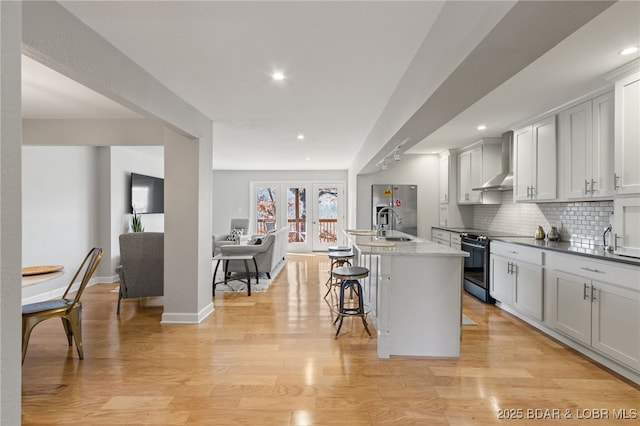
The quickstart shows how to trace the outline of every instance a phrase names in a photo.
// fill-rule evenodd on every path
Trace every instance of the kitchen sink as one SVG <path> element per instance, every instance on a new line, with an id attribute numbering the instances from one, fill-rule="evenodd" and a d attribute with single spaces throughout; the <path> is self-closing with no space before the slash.
<path id="1" fill-rule="evenodd" d="M 413 238 L 405 237 L 383 237 L 384 240 L 389 241 L 405 242 L 414 241 L 414 239 Z"/>

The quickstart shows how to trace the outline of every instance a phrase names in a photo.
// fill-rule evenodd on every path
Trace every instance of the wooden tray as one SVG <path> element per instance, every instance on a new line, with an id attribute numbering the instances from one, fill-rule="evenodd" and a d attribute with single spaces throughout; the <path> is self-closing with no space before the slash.
<path id="1" fill-rule="evenodd" d="M 372 230 L 347 230 L 347 232 L 353 235 L 358 236 L 371 236 L 376 235 L 376 231 Z"/>
<path id="2" fill-rule="evenodd" d="M 62 265 L 40 265 L 36 266 L 31 266 L 22 268 L 22 276 L 27 276 L 38 275 L 56 272 L 61 271 L 65 267 Z"/>

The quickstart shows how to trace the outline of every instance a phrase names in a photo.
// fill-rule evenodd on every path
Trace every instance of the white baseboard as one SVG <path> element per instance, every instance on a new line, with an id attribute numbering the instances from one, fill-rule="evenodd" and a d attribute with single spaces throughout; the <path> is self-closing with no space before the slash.
<path id="1" fill-rule="evenodd" d="M 190 313 L 170 313 L 164 312 L 162 315 L 161 323 L 166 324 L 195 324 L 199 323 L 212 313 L 214 311 L 214 307 L 213 303 L 209 303 L 206 307 L 196 314 Z"/>

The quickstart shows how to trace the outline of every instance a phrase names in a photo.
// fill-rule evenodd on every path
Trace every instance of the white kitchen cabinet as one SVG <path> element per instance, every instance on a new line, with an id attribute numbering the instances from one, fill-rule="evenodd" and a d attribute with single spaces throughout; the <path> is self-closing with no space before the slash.
<path id="1" fill-rule="evenodd" d="M 436 228 L 432 228 L 432 234 L 431 239 L 432 241 L 445 246 L 450 247 L 450 238 L 451 232 Z"/>
<path id="2" fill-rule="evenodd" d="M 504 304 L 511 305 L 519 312 L 542 322 L 543 314 L 543 295 L 542 260 L 541 251 L 533 248 L 499 242 L 495 242 L 491 244 L 490 269 L 490 293 L 493 298 Z"/>
<path id="3" fill-rule="evenodd" d="M 450 194 L 449 185 L 449 178 L 451 155 L 447 152 L 440 155 L 439 164 L 439 200 L 441 204 L 448 203 Z"/>
<path id="4" fill-rule="evenodd" d="M 640 194 L 640 124 L 639 120 L 640 114 L 640 71 L 636 71 L 616 82 L 615 87 L 615 188 L 617 194 Z"/>
<path id="5" fill-rule="evenodd" d="M 600 197 L 611 196 L 614 191 L 614 101 L 613 91 L 593 99 L 582 103 L 560 113 L 559 118 L 561 146 L 563 150 L 562 163 L 562 186 L 567 199 L 586 199 L 594 197 Z"/>
<path id="6" fill-rule="evenodd" d="M 557 141 L 556 136 L 556 117 L 555 115 L 514 132 L 514 201 L 551 201 L 556 199 L 556 171 L 557 167 L 556 152 Z"/>
<path id="7" fill-rule="evenodd" d="M 490 257 L 490 296 L 497 300 L 508 305 L 512 305 L 513 293 L 513 280 L 511 274 L 511 262 L 506 258 L 500 256 L 492 255 Z"/>
<path id="8" fill-rule="evenodd" d="M 610 244 L 614 246 L 614 253 L 622 255 L 640 257 L 640 198 L 636 197 L 617 197 L 614 201 L 614 213 L 613 217 L 614 221 L 611 242 Z M 640 168 L 640 164 L 636 167 Z"/>
<path id="9" fill-rule="evenodd" d="M 554 295 L 553 327 L 567 336 L 635 370 L 640 372 L 640 273 L 637 269 L 618 267 L 611 263 L 591 261 L 587 258 L 572 258 L 561 255 L 554 255 L 549 265 L 550 288 Z"/>
<path id="10" fill-rule="evenodd" d="M 457 200 L 459 204 L 497 204 L 501 203 L 501 194 L 492 192 L 473 191 L 473 188 L 478 188 L 487 180 L 501 172 L 501 139 L 497 138 L 485 138 L 462 151 L 458 156 L 458 195 Z"/>
<path id="11" fill-rule="evenodd" d="M 556 302 L 555 329 L 586 345 L 590 345 L 595 349 L 635 369 L 640 371 L 640 293 L 583 277 L 562 272 L 554 271 L 551 275 L 556 292 Z"/>

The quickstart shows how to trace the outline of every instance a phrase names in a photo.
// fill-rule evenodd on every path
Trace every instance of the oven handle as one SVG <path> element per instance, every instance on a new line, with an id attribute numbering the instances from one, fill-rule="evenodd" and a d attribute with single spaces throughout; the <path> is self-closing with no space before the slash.
<path id="1" fill-rule="evenodd" d="M 485 249 L 486 247 L 487 246 L 481 245 L 471 244 L 471 243 L 464 241 L 461 242 L 461 247 L 468 246 L 481 249 Z"/>

